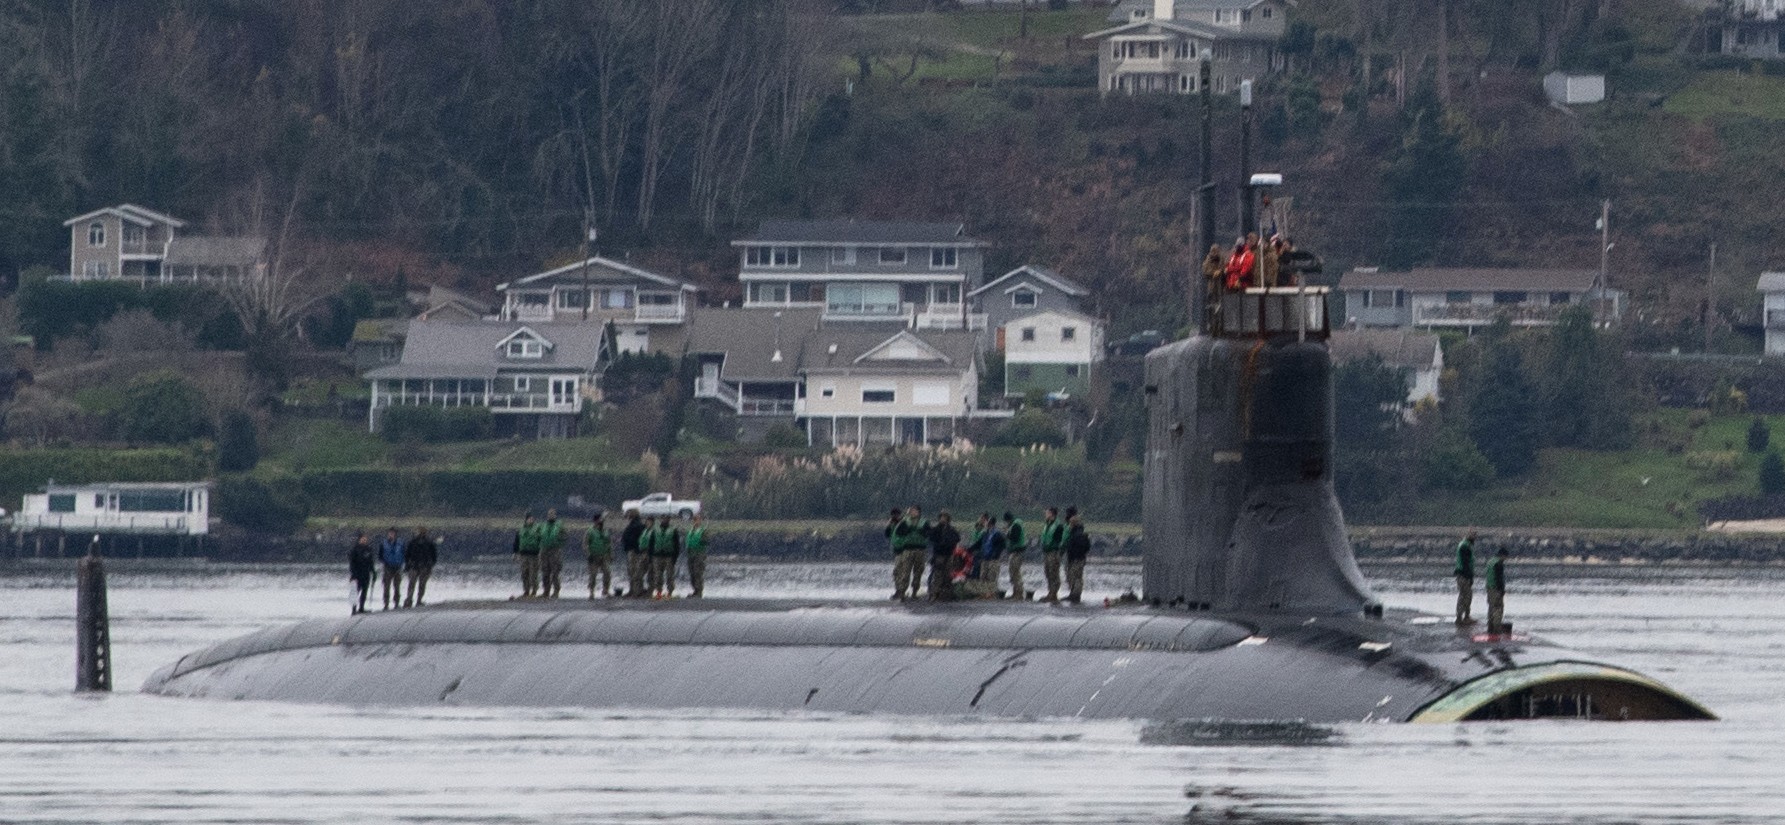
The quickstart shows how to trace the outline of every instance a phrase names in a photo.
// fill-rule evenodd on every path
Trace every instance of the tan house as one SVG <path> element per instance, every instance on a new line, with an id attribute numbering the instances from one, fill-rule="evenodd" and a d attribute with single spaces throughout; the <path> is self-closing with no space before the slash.
<path id="1" fill-rule="evenodd" d="M 180 235 L 187 222 L 169 215 L 128 203 L 95 210 L 63 222 L 71 233 L 69 279 L 79 281 L 122 279 L 156 283 L 197 282 L 240 279 L 254 275 L 265 262 L 266 240 L 255 236 Z"/>
<path id="2" fill-rule="evenodd" d="M 652 329 L 681 326 L 686 322 L 697 288 L 691 284 L 618 261 L 598 256 L 497 285 L 503 299 L 497 314 L 502 320 L 531 323 L 583 323 L 601 325 L 614 323 L 619 352 L 642 352 L 657 349 L 651 342 Z"/>
<path id="3" fill-rule="evenodd" d="M 1253 80 L 1281 71 L 1285 65 L 1277 44 L 1285 32 L 1287 12 L 1296 0 L 1122 0 L 1107 18 L 1114 26 L 1082 36 L 1098 43 L 1098 84 L 1103 94 L 1200 93 L 1200 66 L 1206 62 L 1210 68 L 1213 93 L 1237 93 L 1243 81 Z"/>

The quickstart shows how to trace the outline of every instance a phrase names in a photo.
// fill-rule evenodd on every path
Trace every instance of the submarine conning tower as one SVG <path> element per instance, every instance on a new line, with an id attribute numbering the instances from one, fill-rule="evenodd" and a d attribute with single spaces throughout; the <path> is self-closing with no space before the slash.
<path id="1" fill-rule="evenodd" d="M 1326 343 L 1329 330 L 1328 288 L 1314 286 L 1245 289 L 1220 295 L 1200 333 L 1154 350 L 1145 359 L 1145 390 L 1149 421 L 1143 502 L 1145 536 L 1143 598 L 1153 603 L 1196 610 L 1282 611 L 1319 615 L 1379 614 L 1381 609 L 1358 569 L 1333 486 L 1333 421 L 1332 366 Z"/>

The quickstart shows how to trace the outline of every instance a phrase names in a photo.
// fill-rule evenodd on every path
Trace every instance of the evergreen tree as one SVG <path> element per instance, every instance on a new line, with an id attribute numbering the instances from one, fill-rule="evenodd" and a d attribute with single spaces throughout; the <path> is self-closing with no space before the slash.
<path id="1" fill-rule="evenodd" d="M 1775 451 L 1766 453 L 1761 462 L 1758 475 L 1758 481 L 1760 493 L 1769 495 L 1785 493 L 1785 460 L 1781 460 L 1779 454 Z"/>
<path id="2" fill-rule="evenodd" d="M 1753 420 L 1746 436 L 1746 443 L 1748 451 L 1755 453 L 1761 453 L 1766 451 L 1770 442 L 1770 430 L 1762 417 L 1756 416 Z"/>
<path id="3" fill-rule="evenodd" d="M 1542 377 L 1543 391 L 1543 420 L 1549 445 L 1600 450 L 1621 449 L 1630 445 L 1633 432 L 1629 399 L 1621 379 L 1622 361 L 1615 348 L 1604 346 L 1600 333 L 1594 327 L 1590 308 L 1576 305 L 1561 313 L 1550 335 Z"/>
<path id="4" fill-rule="evenodd" d="M 1525 372 L 1522 353 L 1510 333 L 1508 324 L 1502 318 L 1488 333 L 1481 371 L 1469 404 L 1469 435 L 1481 453 L 1501 476 L 1517 476 L 1530 469 L 1534 463 L 1541 436 L 1538 420 L 1538 394 Z"/>
<path id="5" fill-rule="evenodd" d="M 180 443 L 205 435 L 209 429 L 203 407 L 204 401 L 199 391 L 177 374 L 170 371 L 162 371 L 139 377 L 127 388 L 124 402 L 119 413 L 120 434 L 127 442 Z"/>
<path id="6" fill-rule="evenodd" d="M 1422 84 L 1403 112 L 1402 143 L 1383 175 L 1383 192 L 1390 203 L 1388 231 L 1382 262 L 1389 267 L 1403 268 L 1431 260 L 1449 230 L 1452 206 L 1467 179 L 1468 163 L 1462 149 L 1462 137 L 1448 120 L 1448 113 L 1429 84 Z"/>
<path id="7" fill-rule="evenodd" d="M 231 411 L 224 417 L 218 443 L 218 466 L 222 472 L 245 472 L 253 469 L 258 462 L 259 457 L 256 424 L 247 412 L 238 409 Z"/>

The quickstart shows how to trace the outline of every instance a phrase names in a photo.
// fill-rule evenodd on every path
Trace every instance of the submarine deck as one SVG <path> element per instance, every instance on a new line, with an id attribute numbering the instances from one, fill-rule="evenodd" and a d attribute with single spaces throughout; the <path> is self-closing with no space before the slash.
<path id="1" fill-rule="evenodd" d="M 1620 718 L 1709 718 L 1709 713 L 1641 675 L 1583 661 L 1566 651 L 1528 637 L 1479 639 L 1433 617 L 1392 609 L 1381 619 L 1272 613 L 1196 613 L 1127 604 L 1110 607 L 979 601 L 898 603 L 827 600 L 694 599 L 659 601 L 612 599 L 460 602 L 268 628 L 188 655 L 151 677 L 144 690 L 171 695 L 361 704 L 436 704 L 677 708 L 709 707 L 944 715 L 1174 719 L 1439 720 L 1529 714 L 1537 703 L 1572 704 L 1572 715 Z M 1533 695 L 1542 685 L 1573 686 L 1571 693 Z M 1583 690 L 1583 683 L 1620 686 Z"/>

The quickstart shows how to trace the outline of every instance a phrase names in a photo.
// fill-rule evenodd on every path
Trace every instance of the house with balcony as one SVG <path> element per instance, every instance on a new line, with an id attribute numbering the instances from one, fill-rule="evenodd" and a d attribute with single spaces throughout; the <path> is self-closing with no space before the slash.
<path id="1" fill-rule="evenodd" d="M 611 259 L 597 256 L 496 286 L 503 299 L 497 315 L 505 321 L 538 324 L 587 324 L 600 327 L 612 322 L 616 331 L 616 342 L 620 352 L 644 352 L 652 350 L 652 330 L 684 325 L 698 289 L 692 284 Z"/>
<path id="2" fill-rule="evenodd" d="M 1785 355 L 1785 272 L 1765 272 L 1760 275 L 1757 288 L 1762 295 L 1762 301 L 1764 332 L 1764 354 L 1770 356 Z"/>
<path id="3" fill-rule="evenodd" d="M 718 404 L 736 415 L 741 439 L 755 440 L 773 426 L 788 425 L 804 431 L 812 444 L 873 446 L 944 443 L 952 439 L 964 420 L 975 414 L 979 370 L 976 333 L 962 329 L 913 329 L 903 325 L 824 320 L 824 307 L 700 309 L 690 325 L 687 352 L 698 364 L 693 396 Z"/>
<path id="4" fill-rule="evenodd" d="M 20 510 L 14 516 L 12 527 L 19 532 L 52 531 L 111 534 L 200 536 L 208 534 L 210 481 L 191 482 L 124 482 L 72 485 L 48 484 L 42 493 L 24 495 Z"/>
<path id="5" fill-rule="evenodd" d="M 381 415 L 391 407 L 427 405 L 445 408 L 482 407 L 494 414 L 496 434 L 543 438 L 574 437 L 580 414 L 596 393 L 596 380 L 603 353 L 605 325 L 579 322 L 465 321 L 410 321 L 398 362 L 366 371 L 371 393 L 367 427 L 377 432 Z"/>
<path id="6" fill-rule="evenodd" d="M 1750 58 L 1775 59 L 1785 56 L 1785 20 L 1781 20 L 1781 12 L 1785 10 L 1785 0 L 1725 0 L 1720 31 L 1720 51 L 1724 54 Z"/>
<path id="7" fill-rule="evenodd" d="M 972 313 L 985 315 L 987 327 L 994 332 L 992 349 L 1006 350 L 1007 327 L 1011 321 L 1049 310 L 1071 313 L 1084 314 L 1086 310 L 1083 304 L 1090 294 L 1088 289 L 1050 269 L 1034 265 L 1026 265 L 1012 270 L 969 292 L 968 297 Z"/>
<path id="8" fill-rule="evenodd" d="M 1090 391 L 1092 367 L 1102 360 L 1105 351 L 1103 325 L 1097 319 L 1071 310 L 1048 309 L 1012 320 L 1003 327 L 1002 343 L 1005 356 L 1005 395 L 1019 397 L 1038 392 L 1060 398 L 1082 397 Z"/>
<path id="9" fill-rule="evenodd" d="M 916 330 L 984 329 L 985 319 L 970 312 L 965 295 L 980 284 L 985 243 L 966 236 L 963 224 L 840 220 L 772 220 L 763 222 L 752 236 L 731 242 L 739 251 L 744 308 L 756 309 L 820 309 L 825 322 L 856 323 L 891 322 Z"/>
<path id="10" fill-rule="evenodd" d="M 1575 306 L 1589 306 L 1598 324 L 1616 324 L 1621 318 L 1628 299 L 1624 291 L 1603 286 L 1598 270 L 1503 268 L 1417 268 L 1404 272 L 1387 272 L 1366 268 L 1346 273 L 1338 288 L 1344 296 L 1344 326 L 1370 328 L 1416 328 L 1432 330 L 1450 329 L 1468 332 L 1491 325 L 1503 317 L 1516 327 L 1553 326 L 1561 312 Z"/>
<path id="11" fill-rule="evenodd" d="M 1208 62 L 1213 94 L 1238 93 L 1241 83 L 1281 71 L 1285 63 L 1277 45 L 1285 31 L 1287 12 L 1296 0 L 1122 0 L 1107 18 L 1113 26 L 1082 36 L 1098 43 L 1098 85 L 1103 94 L 1200 93 L 1200 64 Z"/>
<path id="12" fill-rule="evenodd" d="M 63 222 L 71 234 L 69 278 L 76 281 L 130 280 L 148 283 L 200 282 L 242 279 L 256 274 L 265 263 L 266 240 L 256 236 L 180 235 L 186 221 L 130 203 L 95 210 Z"/>

